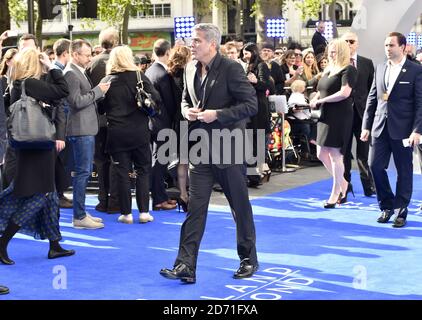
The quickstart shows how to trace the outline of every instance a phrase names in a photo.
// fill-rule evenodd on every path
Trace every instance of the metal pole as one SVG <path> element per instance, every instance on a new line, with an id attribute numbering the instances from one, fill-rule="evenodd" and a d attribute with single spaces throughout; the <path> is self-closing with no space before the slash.
<path id="1" fill-rule="evenodd" d="M 34 5 L 33 0 L 27 0 L 28 12 L 28 33 L 33 34 L 35 34 L 34 29 Z"/>
<path id="2" fill-rule="evenodd" d="M 73 25 L 71 23 L 72 5 L 72 1 L 70 0 L 68 0 L 68 14 L 67 18 L 68 20 L 68 24 L 69 40 L 72 41 L 73 39 Z"/>

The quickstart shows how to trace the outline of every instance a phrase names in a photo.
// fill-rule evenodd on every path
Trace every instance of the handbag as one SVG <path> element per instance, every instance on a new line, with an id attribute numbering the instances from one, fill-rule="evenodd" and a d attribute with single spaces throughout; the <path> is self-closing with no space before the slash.
<path id="1" fill-rule="evenodd" d="M 137 107 L 148 116 L 151 117 L 155 117 L 158 113 L 159 115 L 159 110 L 157 105 L 155 101 L 153 99 L 151 94 L 146 91 L 145 91 L 143 82 L 141 76 L 140 71 L 138 70 L 136 71 L 137 77 L 137 81 L 136 90 L 137 90 L 135 98 L 137 103 Z"/>
<path id="2" fill-rule="evenodd" d="M 43 103 L 33 98 L 26 95 L 25 88 L 25 83 L 23 80 L 21 98 L 15 102 L 10 106 L 10 115 L 7 121 L 7 125 L 9 136 L 9 142 L 12 147 L 18 149 L 50 149 L 54 148 L 55 144 L 56 129 L 53 121 L 50 117 L 46 108 Z"/>

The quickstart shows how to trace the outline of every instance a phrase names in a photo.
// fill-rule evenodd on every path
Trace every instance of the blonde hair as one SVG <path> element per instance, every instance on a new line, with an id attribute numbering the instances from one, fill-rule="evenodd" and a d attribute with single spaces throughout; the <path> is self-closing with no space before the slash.
<path id="1" fill-rule="evenodd" d="M 12 81 L 19 80 L 23 80 L 29 78 L 33 78 L 40 79 L 44 71 L 43 65 L 40 60 L 41 56 L 40 52 L 34 48 L 26 48 L 16 54 L 11 72 L 11 77 Z"/>
<path id="2" fill-rule="evenodd" d="M 135 71 L 140 70 L 135 64 L 132 50 L 127 46 L 117 46 L 110 52 L 110 56 L 106 66 L 106 74 L 117 73 L 127 71 Z"/>
<path id="3" fill-rule="evenodd" d="M 306 89 L 306 82 L 302 80 L 295 80 L 291 85 L 291 91 L 294 93 L 303 93 Z"/>
<path id="4" fill-rule="evenodd" d="M 317 64 L 317 60 L 315 55 L 313 51 L 308 50 L 306 53 L 304 51 L 303 60 L 303 64 L 302 64 L 304 68 L 304 74 L 306 78 L 306 80 L 310 80 L 316 75 L 319 73 L 319 69 Z M 306 58 L 308 55 L 312 55 L 314 57 L 314 61 L 312 65 L 310 66 L 309 67 L 306 63 Z"/>
<path id="5" fill-rule="evenodd" d="M 348 44 L 342 39 L 335 39 L 330 42 L 328 46 L 328 50 L 330 50 L 330 47 L 335 47 L 337 55 L 336 54 L 336 59 L 334 62 L 330 56 L 329 51 L 328 52 L 329 57 L 328 58 L 328 64 L 323 73 L 329 73 L 330 77 L 338 73 L 347 66 L 350 65 L 350 49 Z"/>

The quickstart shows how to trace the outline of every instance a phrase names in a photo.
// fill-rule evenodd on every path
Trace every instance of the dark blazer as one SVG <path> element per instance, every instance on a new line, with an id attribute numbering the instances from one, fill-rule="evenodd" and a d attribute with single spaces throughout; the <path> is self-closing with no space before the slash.
<path id="1" fill-rule="evenodd" d="M 12 160 L 12 168 L 6 169 L 11 171 L 11 177 L 14 177 L 14 193 L 17 197 L 30 196 L 37 193 L 45 193 L 55 191 L 55 170 L 56 152 L 54 148 L 50 150 L 16 150 L 16 166 L 14 169 Z M 67 83 L 64 78 L 61 70 L 54 69 L 49 71 L 48 80 L 39 80 L 31 78 L 25 80 L 25 88 L 27 95 L 53 106 L 55 101 L 67 96 L 69 92 Z M 11 104 L 20 99 L 21 95 L 21 81 L 14 81 L 11 93 Z M 6 158 L 6 168 L 9 162 Z"/>
<path id="2" fill-rule="evenodd" d="M 315 32 L 312 38 L 312 45 L 315 56 L 316 56 L 319 54 L 324 53 L 326 47 L 328 43 L 326 39 L 320 32 L 316 31 Z"/>
<path id="3" fill-rule="evenodd" d="M 270 75 L 272 79 L 274 82 L 274 87 L 271 93 L 271 94 L 282 95 L 284 92 L 285 79 L 285 75 L 282 70 L 280 65 L 276 62 L 271 60 L 269 69 L 270 71 Z"/>
<path id="4" fill-rule="evenodd" d="M 135 98 L 136 92 L 137 76 L 135 71 L 126 71 L 106 76 L 101 82 L 111 81 L 110 89 L 106 93 L 104 100 L 101 101 L 101 110 L 105 110 L 108 125 L 107 129 L 106 152 L 113 153 L 131 150 L 135 149 L 143 145 L 149 145 L 150 141 L 150 133 L 148 125 L 148 116 L 143 112 L 138 109 Z M 154 100 L 158 102 L 160 98 L 158 93 L 145 75 L 141 72 L 139 72 L 143 81 L 145 91 L 151 93 Z"/>
<path id="5" fill-rule="evenodd" d="M 249 127 L 255 129 L 265 129 L 267 133 L 271 132 L 270 125 L 270 115 L 268 103 L 268 99 L 266 95 L 267 90 L 269 90 L 271 85 L 270 78 L 270 72 L 265 62 L 261 62 L 250 71 L 255 75 L 257 79 L 257 83 L 251 85 L 255 88 L 258 101 L 258 111 L 256 115 L 251 118 L 251 122 Z"/>
<path id="6" fill-rule="evenodd" d="M 371 131 L 371 135 L 376 138 L 380 136 L 386 123 L 388 127 L 388 131 L 391 139 L 396 140 L 408 138 L 413 131 L 422 134 L 422 66 L 406 60 L 390 94 L 388 101 L 383 101 L 383 95 L 385 91 L 385 84 L 384 77 L 387 66 L 387 62 L 377 66 L 372 86 L 368 97 L 362 125 L 362 130 L 366 129 Z"/>
<path id="7" fill-rule="evenodd" d="M 359 55 L 357 57 L 357 69 L 358 73 L 357 78 L 357 82 L 352 93 L 352 96 L 354 104 L 354 110 L 358 113 L 360 118 L 362 118 L 365 110 L 367 98 L 373 81 L 374 75 L 374 66 L 372 60 Z"/>
<path id="8" fill-rule="evenodd" d="M 146 70 L 145 74 L 149 79 L 156 89 L 160 95 L 162 103 L 161 106 L 160 114 L 153 119 L 154 125 L 153 131 L 155 131 L 164 128 L 172 128 L 175 117 L 177 113 L 177 107 L 176 102 L 174 98 L 173 89 L 170 77 L 164 67 L 160 63 L 155 62 Z"/>
<path id="9" fill-rule="evenodd" d="M 106 66 L 108 59 L 109 61 L 110 50 L 107 50 L 94 57 L 90 64 L 86 69 L 86 73 L 90 80 L 93 87 L 97 86 L 100 82 L 106 75 Z M 99 115 L 99 127 L 106 127 L 107 125 L 106 117 L 103 115 Z"/>
<path id="10" fill-rule="evenodd" d="M 242 67 L 238 62 L 230 60 L 217 53 L 211 68 L 208 72 L 204 98 L 201 106 L 205 109 L 217 110 L 217 120 L 209 124 L 197 121 L 193 123 L 196 127 L 201 128 L 207 131 L 210 138 L 213 129 L 245 129 L 251 117 L 257 114 L 258 108 L 257 98 L 255 90 L 249 82 Z M 197 61 L 193 61 L 186 66 L 184 81 L 185 85 L 182 98 L 182 114 L 184 115 L 189 108 L 198 106 L 198 98 L 195 93 L 194 82 Z M 235 163 L 229 164 L 217 164 L 217 167 L 223 168 Z M 234 155 L 235 146 L 232 140 L 231 147 L 232 155 Z M 223 146 L 221 145 L 221 152 Z"/>

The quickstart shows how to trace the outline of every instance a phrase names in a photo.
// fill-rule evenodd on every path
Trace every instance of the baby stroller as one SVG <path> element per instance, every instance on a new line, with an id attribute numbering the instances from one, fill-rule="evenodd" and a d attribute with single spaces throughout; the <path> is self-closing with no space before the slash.
<path id="1" fill-rule="evenodd" d="M 271 138 L 268 145 L 268 156 L 269 160 L 268 162 L 272 170 L 284 170 L 283 165 L 283 142 L 284 144 L 284 149 L 285 163 L 297 165 L 300 161 L 300 157 L 294 146 L 290 137 L 291 127 L 286 119 L 283 124 L 283 118 L 276 113 L 273 113 L 271 120 Z"/>

